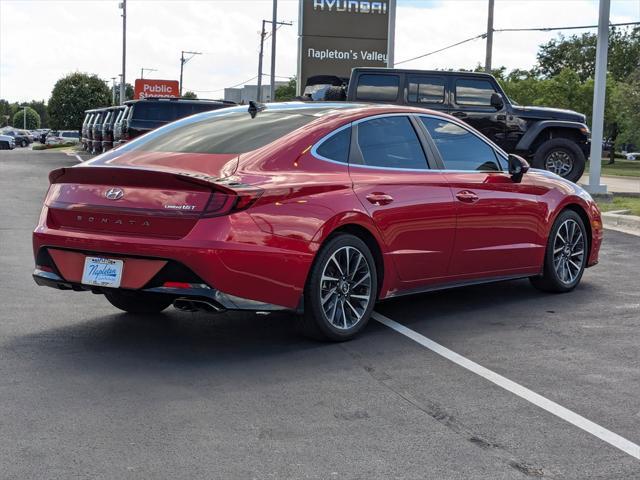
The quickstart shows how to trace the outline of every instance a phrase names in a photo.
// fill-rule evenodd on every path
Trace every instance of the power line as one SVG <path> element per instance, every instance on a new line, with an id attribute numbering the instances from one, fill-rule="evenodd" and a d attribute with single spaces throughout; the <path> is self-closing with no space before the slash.
<path id="1" fill-rule="evenodd" d="M 524 28 L 516 28 L 498 29 L 494 29 L 494 32 L 508 32 L 531 31 L 545 31 L 563 30 L 586 29 L 597 28 L 599 25 L 585 25 L 581 26 L 576 26 L 554 27 L 546 27 Z M 636 25 L 640 25 L 640 22 L 627 22 L 623 23 L 608 24 L 611 27 Z"/>
<path id="2" fill-rule="evenodd" d="M 581 26 L 551 27 L 519 28 L 497 29 L 492 30 L 495 32 L 509 32 L 532 31 L 541 31 L 545 32 L 559 30 L 589 29 L 598 27 L 598 25 L 585 25 Z M 441 48 L 415 57 L 395 63 L 397 65 L 409 62 L 429 56 L 460 45 L 474 40 L 487 37 L 487 33 L 483 33 L 446 46 Z M 627 22 L 623 23 L 608 24 L 611 27 L 636 25 L 640 25 L 640 22 Z"/>
<path id="3" fill-rule="evenodd" d="M 486 37 L 486 32 L 466 39 L 447 46 L 441 48 L 418 56 L 398 62 L 395 62 L 395 65 L 399 65 L 405 63 L 429 56 L 454 47 L 477 39 Z"/>

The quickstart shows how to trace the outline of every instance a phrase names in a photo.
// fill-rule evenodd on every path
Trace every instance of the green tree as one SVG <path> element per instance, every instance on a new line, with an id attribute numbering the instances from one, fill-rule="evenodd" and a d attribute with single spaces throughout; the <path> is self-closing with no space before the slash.
<path id="1" fill-rule="evenodd" d="M 128 100 L 132 100 L 134 96 L 134 88 L 131 84 L 127 83 L 125 83 L 125 101 Z M 114 104 L 119 105 L 120 103 L 120 90 L 119 85 L 116 85 L 116 90 L 115 95 L 116 103 Z"/>
<path id="2" fill-rule="evenodd" d="M 553 77 L 557 75 L 563 70 L 568 69 L 574 71 L 582 82 L 593 77 L 595 72 L 595 63 L 597 35 L 593 33 L 584 33 L 580 35 L 573 35 L 569 37 L 560 36 L 540 46 L 537 56 L 538 63 L 537 70 L 544 77 Z M 611 27 L 610 31 L 608 61 L 608 69 L 615 80 L 623 80 L 628 77 L 636 66 L 640 65 L 640 26 L 632 29 Z"/>
<path id="3" fill-rule="evenodd" d="M 640 66 L 629 77 L 628 82 L 618 84 L 612 95 L 612 109 L 616 114 L 616 120 L 619 127 L 619 134 L 616 140 L 616 144 L 631 143 L 640 147 Z"/>
<path id="4" fill-rule="evenodd" d="M 291 77 L 288 83 L 277 88 L 275 92 L 275 101 L 288 101 L 294 99 L 296 96 L 296 77 Z"/>
<path id="5" fill-rule="evenodd" d="M 191 91 L 186 91 L 182 96 L 182 98 L 191 99 L 198 99 L 197 94 Z"/>
<path id="6" fill-rule="evenodd" d="M 10 103 L 4 99 L 0 99 L 0 127 L 4 127 L 8 125 L 13 116 L 12 108 Z"/>
<path id="7" fill-rule="evenodd" d="M 44 100 L 40 101 L 33 100 L 29 102 L 28 101 L 27 105 L 36 111 L 40 117 L 41 122 L 40 124 L 40 128 L 48 128 L 49 124 L 47 106 Z"/>
<path id="8" fill-rule="evenodd" d="M 55 85 L 48 103 L 48 110 L 50 121 L 50 127 L 57 129 L 67 129 L 76 130 L 80 128 L 83 120 L 85 110 L 111 105 L 111 91 L 104 81 L 96 75 L 77 72 L 68 75 L 57 81 Z"/>
<path id="9" fill-rule="evenodd" d="M 25 113 L 23 109 L 21 109 L 14 114 L 13 119 L 12 125 L 17 128 L 25 128 L 29 130 L 40 128 L 40 124 L 41 122 L 39 114 L 32 108 L 26 106 L 26 128 L 25 125 Z"/>

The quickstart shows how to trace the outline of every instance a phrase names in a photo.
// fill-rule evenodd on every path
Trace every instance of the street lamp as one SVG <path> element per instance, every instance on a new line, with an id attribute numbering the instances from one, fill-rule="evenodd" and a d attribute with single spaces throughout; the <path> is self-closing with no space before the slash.
<path id="1" fill-rule="evenodd" d="M 26 130 L 26 114 L 28 106 L 29 105 L 20 105 L 20 109 L 21 107 L 23 110 L 23 129 Z"/>

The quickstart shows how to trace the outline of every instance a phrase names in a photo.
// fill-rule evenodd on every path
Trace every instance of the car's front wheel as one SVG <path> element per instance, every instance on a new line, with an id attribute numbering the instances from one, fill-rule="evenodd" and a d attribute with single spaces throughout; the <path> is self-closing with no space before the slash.
<path id="1" fill-rule="evenodd" d="M 337 341 L 350 340 L 362 330 L 368 322 L 377 297 L 377 273 L 374 259 L 368 246 L 358 237 L 348 234 L 339 234 L 328 241 L 320 250 L 313 265 L 304 293 L 304 313 L 299 320 L 302 333 L 315 339 Z"/>
<path id="2" fill-rule="evenodd" d="M 117 308 L 126 312 L 136 314 L 149 314 L 158 313 L 164 310 L 172 304 L 173 300 L 164 295 L 145 292 L 127 291 L 114 290 L 106 292 L 105 296 L 110 303 Z"/>
<path id="3" fill-rule="evenodd" d="M 24 140 L 21 140 L 20 144 L 23 148 L 28 146 L 28 141 Z"/>
<path id="4" fill-rule="evenodd" d="M 544 291 L 561 293 L 573 290 L 579 283 L 586 267 L 588 250 L 588 241 L 585 226 L 581 217 L 575 212 L 571 210 L 565 210 L 559 215 L 554 224 L 547 242 L 542 276 L 531 277 L 532 284 L 537 288 Z"/>

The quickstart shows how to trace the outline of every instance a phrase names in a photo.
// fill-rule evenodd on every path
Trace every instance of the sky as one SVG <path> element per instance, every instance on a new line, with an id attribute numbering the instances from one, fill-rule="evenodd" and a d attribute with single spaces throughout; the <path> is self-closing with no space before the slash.
<path id="1" fill-rule="evenodd" d="M 246 81 L 257 75 L 257 68 L 261 21 L 272 17 L 272 0 L 127 0 L 127 81 L 133 83 L 143 67 L 158 70 L 144 73 L 147 78 L 179 79 L 180 50 L 203 52 L 184 66 L 184 89 L 195 91 L 200 98 L 222 98 L 223 89 Z M 94 73 L 109 82 L 121 72 L 122 26 L 118 0 L 0 0 L 0 97 L 12 101 L 47 100 L 57 79 L 74 71 Z M 487 0 L 398 0 L 395 60 L 401 61 L 482 33 L 486 30 Z M 494 29 L 598 24 L 598 4 L 597 0 L 495 0 Z M 557 36 L 558 32 L 507 32 L 494 34 L 493 65 L 529 69 L 535 64 L 538 46 Z M 283 26 L 278 30 L 276 72 L 280 81 L 296 74 L 298 19 L 298 0 L 278 0 L 279 20 L 293 22 L 293 26 Z M 485 41 L 480 39 L 401 66 L 407 68 L 427 69 L 440 68 L 471 68 L 484 63 Z M 614 23 L 640 21 L 640 0 L 612 0 L 610 21 Z M 269 72 L 271 43 L 266 41 L 264 71 Z M 579 30 L 563 33 L 568 34 L 583 32 Z"/>

